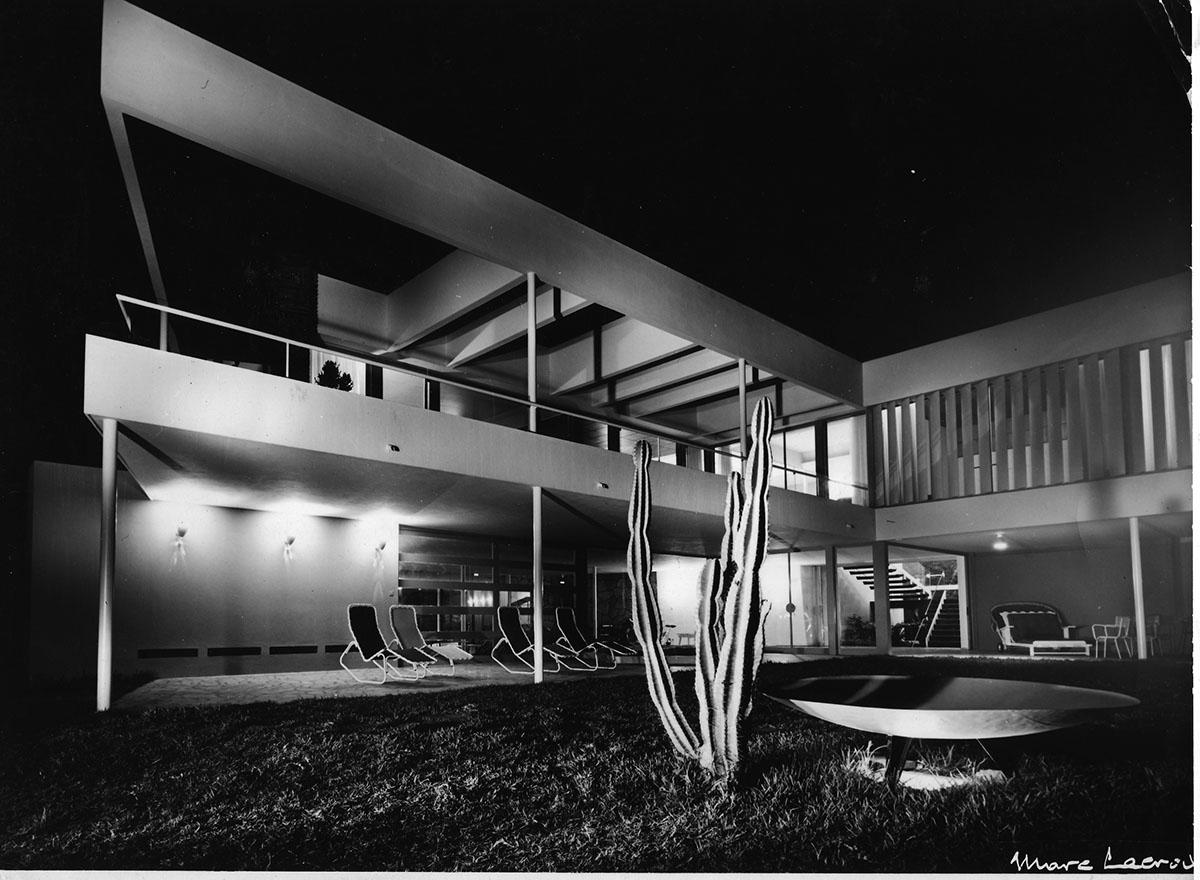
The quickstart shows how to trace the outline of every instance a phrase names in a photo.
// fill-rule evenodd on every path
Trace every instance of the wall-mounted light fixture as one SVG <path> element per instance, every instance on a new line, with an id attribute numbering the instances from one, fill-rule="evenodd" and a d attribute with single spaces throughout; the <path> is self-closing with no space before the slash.
<path id="1" fill-rule="evenodd" d="M 171 567 L 175 567 L 183 564 L 186 556 L 186 548 L 184 539 L 188 531 L 187 525 L 183 523 L 179 523 L 175 530 L 171 560 Z"/>
<path id="2" fill-rule="evenodd" d="M 996 535 L 996 539 L 992 545 L 992 549 L 999 551 L 1007 550 L 1010 545 L 1001 532 L 997 532 Z"/>
<path id="3" fill-rule="evenodd" d="M 289 560 L 293 558 L 293 548 L 296 538 L 294 534 L 286 534 L 283 540 L 283 550 L 285 559 Z"/>

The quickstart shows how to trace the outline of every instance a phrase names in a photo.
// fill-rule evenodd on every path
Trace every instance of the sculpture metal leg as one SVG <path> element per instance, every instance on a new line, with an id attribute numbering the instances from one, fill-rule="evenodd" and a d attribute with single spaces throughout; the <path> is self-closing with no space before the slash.
<path id="1" fill-rule="evenodd" d="M 889 752 L 884 777 L 889 787 L 895 788 L 898 784 L 901 772 L 904 767 L 913 739 L 909 737 L 891 736 L 889 740 Z"/>

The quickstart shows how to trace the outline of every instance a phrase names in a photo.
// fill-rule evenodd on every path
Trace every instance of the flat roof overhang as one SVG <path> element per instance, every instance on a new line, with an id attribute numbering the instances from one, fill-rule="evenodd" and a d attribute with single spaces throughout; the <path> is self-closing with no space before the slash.
<path id="1" fill-rule="evenodd" d="M 106 417 L 119 421 L 118 456 L 150 499 L 360 519 L 386 519 L 414 527 L 509 537 L 532 535 L 531 485 L 543 486 L 544 539 L 558 545 L 617 548 L 627 543 L 627 509 L 633 474 L 630 456 L 497 425 L 421 409 L 102 338 L 86 338 L 84 413 L 96 423 Z M 653 502 L 650 539 L 655 553 L 715 556 L 723 533 L 724 478 L 675 465 L 651 463 Z M 773 549 L 872 540 L 874 516 L 869 508 L 773 489 L 769 530 Z"/>
<path id="2" fill-rule="evenodd" d="M 862 402 L 862 364 L 677 272 L 404 137 L 121 0 L 105 0 L 100 89 L 159 302 L 167 300 L 123 119 L 128 115 L 509 268 L 530 273 L 586 299 L 730 357 L 743 357 L 773 374 L 857 408 Z"/>

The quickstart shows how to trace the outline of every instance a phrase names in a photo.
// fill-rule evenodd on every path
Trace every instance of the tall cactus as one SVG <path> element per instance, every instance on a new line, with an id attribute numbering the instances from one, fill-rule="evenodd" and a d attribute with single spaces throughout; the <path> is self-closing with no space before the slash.
<path id="1" fill-rule="evenodd" d="M 646 534 L 650 513 L 649 448 L 640 442 L 634 451 L 635 471 L 629 518 L 630 541 L 627 559 L 633 594 L 637 635 L 642 646 L 650 692 L 672 745 L 682 756 L 696 760 L 711 773 L 727 780 L 735 772 L 740 756 L 740 721 L 749 715 L 764 642 L 763 622 L 769 605 L 761 599 L 759 572 L 766 550 L 769 478 L 772 465 L 769 441 L 773 424 L 773 404 L 765 397 L 756 406 L 751 427 L 751 444 L 743 475 L 729 474 L 724 518 L 726 527 L 718 559 L 707 561 L 701 577 L 697 619 L 695 689 L 699 704 L 699 735 L 698 739 L 678 706 L 661 641 L 661 619 L 656 597 L 649 585 L 649 546 Z"/>
<path id="2" fill-rule="evenodd" d="M 634 449 L 635 471 L 628 518 L 630 536 L 627 554 L 627 565 L 632 591 L 635 633 L 642 649 L 650 694 L 672 746 L 684 757 L 694 759 L 698 757 L 699 740 L 677 703 L 674 684 L 661 642 L 662 626 L 657 597 L 650 584 L 650 550 L 647 532 L 650 517 L 651 497 L 648 475 L 649 449 L 645 441 L 639 441 Z"/>

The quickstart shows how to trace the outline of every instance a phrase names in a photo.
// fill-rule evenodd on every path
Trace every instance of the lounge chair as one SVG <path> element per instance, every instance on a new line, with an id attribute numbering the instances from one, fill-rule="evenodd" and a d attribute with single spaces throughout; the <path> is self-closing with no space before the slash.
<path id="1" fill-rule="evenodd" d="M 600 668 L 611 669 L 616 667 L 615 650 L 600 640 L 589 640 L 584 637 L 578 627 L 573 608 L 559 606 L 555 611 L 555 619 L 560 635 L 555 643 L 581 656 L 590 651 L 594 658 L 591 668 Z M 607 654 L 607 661 L 603 658 Z"/>
<path id="2" fill-rule="evenodd" d="M 402 648 L 389 648 L 385 642 L 379 628 L 374 606 L 369 604 L 350 604 L 347 609 L 348 621 L 352 639 L 340 656 L 339 663 L 358 683 L 385 684 L 389 676 L 405 681 L 415 681 L 424 677 L 431 660 L 423 654 Z M 371 664 L 382 672 L 379 680 L 360 676 L 357 671 L 346 664 L 346 657 L 352 650 L 357 651 L 364 662 Z M 398 663 L 404 663 L 411 667 L 411 672 L 400 669 Z"/>
<path id="3" fill-rule="evenodd" d="M 1059 611 L 1051 605 L 1037 602 L 1015 602 L 994 606 L 990 613 L 993 625 L 999 639 L 1000 651 L 1018 650 L 1027 651 L 1030 657 L 1049 656 L 1089 656 L 1091 648 L 1086 640 L 1069 638 L 1072 627 L 1065 625 Z"/>
<path id="4" fill-rule="evenodd" d="M 505 670 L 514 674 L 534 674 L 534 646 L 520 623 L 518 609 L 512 606 L 502 606 L 497 609 L 497 625 L 502 636 L 492 648 L 491 657 Z M 557 672 L 563 669 L 578 671 L 587 671 L 592 668 L 573 652 L 550 643 L 544 639 L 543 654 L 543 665 L 546 672 Z M 501 646 L 506 646 L 519 665 L 509 665 L 498 657 L 497 653 Z"/>
<path id="5" fill-rule="evenodd" d="M 428 658 L 430 664 L 428 668 L 429 674 L 440 674 L 433 671 L 440 666 L 447 666 L 449 670 L 448 675 L 454 675 L 456 662 L 472 660 L 472 655 L 454 645 L 429 645 L 418 628 L 415 608 L 411 605 L 391 605 L 390 610 L 390 621 L 395 638 L 389 647 L 394 645 Z"/>

